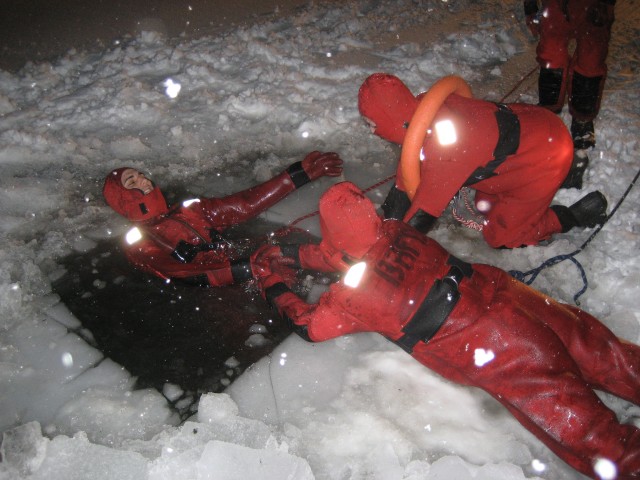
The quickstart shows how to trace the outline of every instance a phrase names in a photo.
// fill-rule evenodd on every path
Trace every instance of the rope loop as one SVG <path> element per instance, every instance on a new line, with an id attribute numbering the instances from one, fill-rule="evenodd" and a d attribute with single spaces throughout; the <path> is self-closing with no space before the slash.
<path id="1" fill-rule="evenodd" d="M 585 270 L 581 263 L 574 257 L 582 250 L 577 250 L 569 254 L 561 254 L 550 258 L 543 262 L 540 266 L 525 272 L 514 270 L 510 270 L 508 273 L 517 280 L 527 285 L 531 285 L 535 281 L 537 277 L 544 269 L 555 265 L 565 260 L 571 260 L 577 268 L 580 274 L 583 284 L 582 288 L 575 294 L 573 298 L 576 305 L 579 305 L 579 299 L 586 291 L 588 287 L 588 281 Z"/>

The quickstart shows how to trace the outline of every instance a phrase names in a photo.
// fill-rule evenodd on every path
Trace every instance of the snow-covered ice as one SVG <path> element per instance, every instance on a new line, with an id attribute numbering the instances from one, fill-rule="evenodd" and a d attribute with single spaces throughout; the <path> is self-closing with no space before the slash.
<path id="1" fill-rule="evenodd" d="M 168 401 L 180 397 L 180 385 L 168 385 L 162 390 L 135 390 L 132 375 L 85 342 L 88 333 L 52 290 L 52 282 L 64 273 L 60 260 L 71 252 L 90 252 L 98 242 L 122 237 L 128 225 L 105 205 L 101 197 L 102 178 L 113 168 L 128 165 L 141 169 L 164 186 L 181 185 L 195 195 L 222 196 L 267 179 L 312 150 L 337 150 L 345 161 L 344 177 L 365 189 L 394 173 L 399 150 L 371 134 L 357 111 L 357 88 L 370 73 L 384 71 L 396 74 L 417 94 L 445 74 L 465 77 L 478 98 L 536 103 L 535 44 L 525 27 L 520 2 L 461 0 L 356 0 L 344 2 L 311 2 L 286 18 L 269 16 L 215 37 L 168 39 L 150 30 L 99 53 L 70 52 L 55 63 L 29 64 L 15 75 L 0 70 L 0 425 L 4 435 L 1 448 L 0 479 L 53 479 L 381 479 L 574 479 L 582 477 L 555 457 L 484 392 L 448 383 L 375 334 L 357 334 L 321 344 L 308 344 L 292 335 L 246 372 L 223 393 L 202 395 L 196 415 L 182 424 Z M 640 11 L 636 0 L 618 0 L 609 60 L 609 76 L 596 129 L 598 140 L 582 191 L 560 190 L 555 201 L 568 205 L 591 190 L 602 190 L 613 208 L 636 175 L 640 159 L 639 66 Z M 586 271 L 589 286 L 580 303 L 621 337 L 640 342 L 639 194 L 636 186 L 600 233 L 576 256 Z M 586 241 L 592 231 L 570 231 L 546 246 L 493 251 L 478 236 L 445 216 L 432 235 L 458 257 L 525 272 L 549 258 L 574 251 Z M 263 216 L 284 225 L 316 209 L 318 196 L 337 179 L 323 179 L 286 199 Z M 576 267 L 568 261 L 542 271 L 533 286 L 569 304 L 583 283 Z M 623 421 L 640 414 L 640 407 L 602 395 Z M 371 200 L 380 204 L 391 184 L 386 183 L 370 191 Z M 299 225 L 317 234 L 316 216 Z M 259 341 L 262 330 L 248 332 L 247 342 Z M 92 288 L 103 288 L 99 272 Z"/>

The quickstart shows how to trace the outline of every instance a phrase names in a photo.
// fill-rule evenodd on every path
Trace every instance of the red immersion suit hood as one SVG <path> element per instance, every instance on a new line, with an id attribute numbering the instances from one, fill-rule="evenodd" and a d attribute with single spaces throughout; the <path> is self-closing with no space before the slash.
<path id="1" fill-rule="evenodd" d="M 402 144 L 410 121 L 417 107 L 419 102 L 404 83 L 398 78 L 392 75 L 383 73 L 375 73 L 367 78 L 360 88 L 358 96 L 358 104 L 361 115 L 374 123 L 376 127 L 373 133 L 387 140 L 398 144 Z"/>
<path id="2" fill-rule="evenodd" d="M 140 189 L 126 189 L 122 184 L 121 178 L 124 171 L 132 167 L 122 167 L 110 172 L 105 179 L 103 190 L 103 196 L 108 205 L 118 213 L 132 221 L 143 221 L 151 219 L 169 211 L 166 202 L 162 193 L 158 187 L 154 187 L 152 191 L 146 195 Z"/>
<path id="3" fill-rule="evenodd" d="M 342 182 L 328 189 L 320 198 L 319 207 L 320 224 L 323 242 L 337 250 L 357 259 L 361 258 L 382 235 L 382 221 L 376 212 L 373 204 L 358 187 L 349 182 Z"/>

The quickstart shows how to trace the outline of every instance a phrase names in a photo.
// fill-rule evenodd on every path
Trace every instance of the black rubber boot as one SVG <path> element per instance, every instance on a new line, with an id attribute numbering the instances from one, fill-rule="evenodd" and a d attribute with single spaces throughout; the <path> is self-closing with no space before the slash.
<path id="1" fill-rule="evenodd" d="M 592 228 L 605 222 L 607 218 L 606 209 L 607 211 L 607 201 L 604 195 L 600 191 L 595 191 L 588 194 L 569 207 L 569 209 L 576 221 L 576 226 L 588 228 Z"/>
<path id="2" fill-rule="evenodd" d="M 564 69 L 554 69 L 540 68 L 538 83 L 539 99 L 539 105 L 544 107 L 556 113 L 560 113 L 562 109 L 564 102 L 565 91 L 564 86 Z"/>
<path id="3" fill-rule="evenodd" d="M 572 116 L 571 134 L 574 141 L 574 149 L 582 149 L 593 148 L 596 144 L 593 122 L 599 111 L 602 92 L 605 76 L 589 77 L 584 76 L 579 73 L 574 71 L 571 78 L 571 82 L 569 98 L 569 110 Z"/>
<path id="4" fill-rule="evenodd" d="M 575 115 L 583 120 L 589 118 L 595 118 L 599 112 L 601 91 L 604 83 L 604 76 L 591 77 L 587 77 L 579 73 L 574 71 L 571 78 L 571 83 L 569 99 L 569 104 L 572 111 L 572 115 Z"/>
<path id="5" fill-rule="evenodd" d="M 607 218 L 606 210 L 607 208 L 607 201 L 603 194 L 597 191 L 588 194 L 569 207 L 558 205 L 551 206 L 551 208 L 557 216 L 562 228 L 562 234 L 575 227 L 592 228 L 598 225 L 604 224 Z"/>
<path id="6" fill-rule="evenodd" d="M 568 207 L 561 205 L 554 205 L 550 207 L 554 212 L 558 218 L 562 228 L 561 232 L 565 233 L 567 232 L 576 226 L 576 219 L 572 214 Z"/>
<path id="7" fill-rule="evenodd" d="M 574 150 L 586 150 L 595 146 L 595 133 L 593 121 L 579 121 L 572 118 L 572 121 L 570 129 L 574 145 Z"/>
<path id="8" fill-rule="evenodd" d="M 583 182 L 583 176 L 589 163 L 589 159 L 586 150 L 575 150 L 572 164 L 570 170 L 561 187 L 567 189 L 572 188 L 581 189 Z"/>

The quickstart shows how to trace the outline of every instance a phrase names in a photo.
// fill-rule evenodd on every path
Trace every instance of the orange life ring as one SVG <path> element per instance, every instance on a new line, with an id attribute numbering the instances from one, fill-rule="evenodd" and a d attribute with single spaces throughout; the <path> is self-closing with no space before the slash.
<path id="1" fill-rule="evenodd" d="M 426 133 L 437 112 L 447 97 L 453 93 L 472 99 L 472 93 L 470 87 L 461 77 L 451 75 L 442 78 L 436 82 L 432 86 L 424 95 L 411 119 L 402 147 L 400 162 L 401 175 L 409 198 L 413 199 L 420 181 L 420 154 Z"/>

